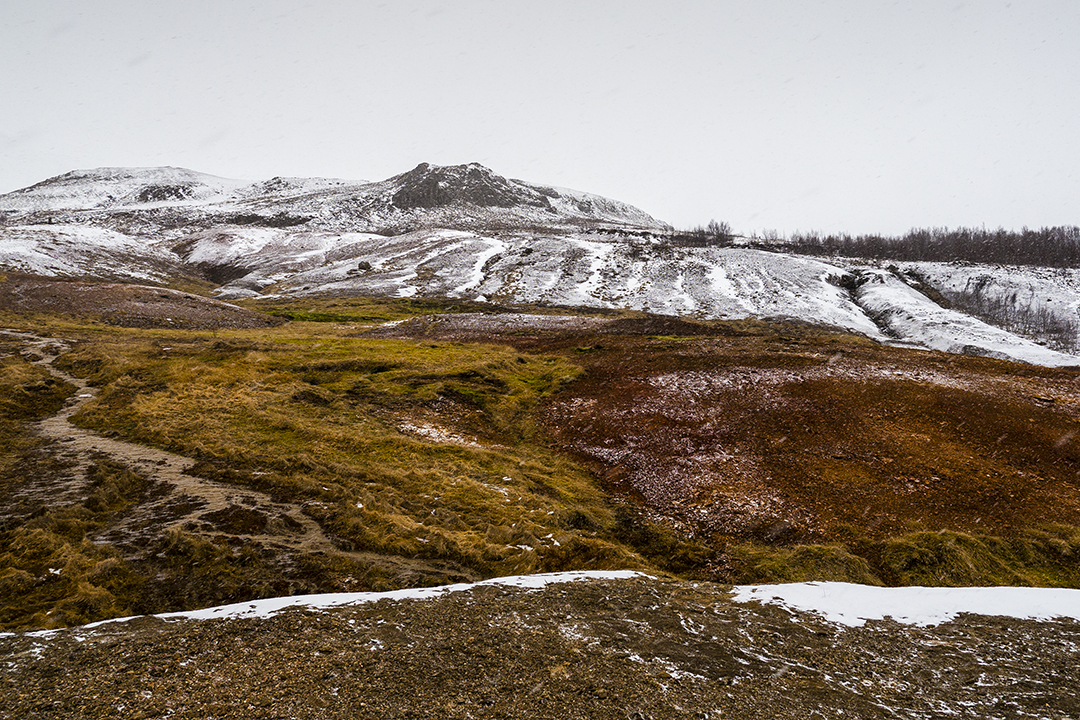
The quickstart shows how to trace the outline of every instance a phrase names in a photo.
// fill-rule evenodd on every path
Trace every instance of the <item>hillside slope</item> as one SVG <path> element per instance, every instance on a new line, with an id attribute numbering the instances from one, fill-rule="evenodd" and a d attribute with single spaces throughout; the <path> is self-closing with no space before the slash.
<path id="1" fill-rule="evenodd" d="M 16 308 L 0 305 L 8 331 L 0 332 L 2 417 L 0 424 L 0 623 L 10 628 L 63 626 L 134 613 L 160 612 L 296 593 L 388 589 L 545 571 L 635 569 L 730 582 L 837 580 L 900 585 L 1004 584 L 1080 587 L 1080 507 L 1077 370 L 1037 368 L 991 359 L 896 348 L 810 326 L 754 321 L 708 322 L 610 312 L 599 316 L 510 312 L 463 314 L 458 301 L 325 299 L 269 305 L 275 319 L 157 289 L 116 284 L 88 291 L 105 302 L 58 307 L 56 287 L 24 294 Z M 67 282 L 70 298 L 86 286 Z"/>
<path id="2" fill-rule="evenodd" d="M 1008 270 L 927 264 L 884 269 L 838 258 L 820 259 L 744 247 L 685 247 L 671 236 L 669 227 L 630 205 L 603 197 L 505 178 L 476 163 L 443 167 L 425 164 L 378 182 L 283 178 L 248 184 L 176 168 L 103 168 L 69 173 L 0 197 L 0 268 L 49 276 L 168 283 L 195 275 L 215 285 L 221 299 L 365 295 L 388 297 L 444 297 L 486 301 L 631 310 L 708 319 L 752 318 L 793 320 L 855 332 L 877 340 L 1054 366 L 1080 365 L 1080 320 L 1076 316 L 1080 277 L 1066 272 L 1017 285 Z"/>

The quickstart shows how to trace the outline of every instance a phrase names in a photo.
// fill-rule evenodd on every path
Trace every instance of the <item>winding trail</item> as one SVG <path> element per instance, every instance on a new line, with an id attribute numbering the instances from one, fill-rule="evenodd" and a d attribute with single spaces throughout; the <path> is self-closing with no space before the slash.
<path id="1" fill-rule="evenodd" d="M 104 455 L 148 479 L 152 485 L 146 499 L 93 540 L 106 541 L 138 551 L 149 527 L 158 536 L 174 528 L 206 535 L 224 534 L 295 552 L 340 552 L 334 543 L 298 504 L 275 502 L 267 494 L 210 480 L 187 473 L 196 463 L 191 458 L 105 436 L 72 424 L 71 418 L 98 393 L 83 380 L 54 367 L 54 360 L 71 349 L 69 341 L 12 330 L 0 330 L 1 334 L 20 342 L 23 356 L 33 364 L 43 368 L 60 381 L 73 385 L 77 390 L 57 414 L 33 424 L 34 431 L 53 446 L 56 458 L 66 468 L 60 478 L 55 475 L 29 482 L 15 493 L 14 501 L 45 497 L 51 506 L 82 502 L 88 493 L 88 469 Z M 236 532 L 236 525 L 256 526 L 248 531 Z"/>

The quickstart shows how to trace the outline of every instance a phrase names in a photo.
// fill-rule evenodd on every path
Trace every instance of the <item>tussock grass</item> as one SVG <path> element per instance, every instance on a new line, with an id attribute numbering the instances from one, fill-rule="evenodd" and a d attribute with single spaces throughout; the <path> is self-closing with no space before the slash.
<path id="1" fill-rule="evenodd" d="M 759 583 L 817 581 L 842 581 L 876 585 L 923 586 L 993 586 L 1080 587 L 1080 528 L 1055 523 L 1027 529 L 1015 538 L 953 531 L 920 532 L 888 537 L 877 541 L 779 547 L 753 543 L 728 545 L 725 554 L 733 583 Z"/>
<path id="2" fill-rule="evenodd" d="M 74 390 L 72 386 L 57 380 L 44 369 L 33 365 L 19 355 L 0 356 L 0 417 L 10 421 L 25 420 L 36 420 L 55 413 Z M 0 346 L 0 355 L 4 351 Z"/>
<path id="3" fill-rule="evenodd" d="M 822 545 L 798 545 L 791 547 L 775 547 L 751 543 L 731 545 L 727 550 L 727 559 L 730 564 L 734 582 L 745 583 L 778 583 L 816 581 L 831 581 L 878 585 L 883 584 L 866 559 L 851 552 L 847 547 L 838 544 Z"/>
<path id="4" fill-rule="evenodd" d="M 300 320 L 266 330 L 127 330 L 46 318 L 40 331 L 80 340 L 57 364 L 101 389 L 75 421 L 87 428 L 197 458 L 196 475 L 265 492 L 278 501 L 295 503 L 335 541 L 340 553 L 273 556 L 273 551 L 197 528 L 177 529 L 149 538 L 138 557 L 92 539 L 127 511 L 145 489 L 130 471 L 105 463 L 79 504 L 8 521 L 0 530 L 0 621 L 5 627 L 56 626 L 134 612 L 157 612 L 294 592 L 388 589 L 519 573 L 582 569 L 636 568 L 732 582 L 839 580 L 877 584 L 1015 584 L 1080 586 L 1080 530 L 1064 524 L 1008 533 L 972 527 L 987 506 L 1007 508 L 1011 490 L 998 466 L 1007 460 L 1034 477 L 1052 457 L 1071 463 L 1073 447 L 1059 442 L 1069 423 L 1037 406 L 1015 419 L 1008 403 L 900 382 L 861 384 L 811 381 L 791 389 L 795 409 L 761 410 L 750 393 L 725 401 L 723 416 L 753 440 L 745 444 L 793 499 L 829 496 L 816 504 L 828 536 L 752 542 L 735 536 L 685 535 L 626 502 L 613 503 L 595 474 L 554 440 L 545 408 L 561 394 L 595 384 L 597 397 L 611 396 L 611 383 L 634 374 L 714 368 L 719 362 L 765 369 L 813 367 L 824 353 L 880 352 L 867 342 L 809 327 L 750 321 L 710 325 L 720 338 L 704 353 L 686 336 L 628 322 L 628 336 L 523 339 L 514 344 L 364 338 L 357 331 L 373 321 L 461 308 L 444 301 L 321 300 L 271 306 Z M 0 443 L 5 448 L 33 448 L 25 422 L 55 412 L 71 390 L 20 358 L 7 356 L 0 379 Z M 897 519 L 871 524 L 864 508 L 883 497 Z M 17 460 L 0 459 L 4 488 L 20 483 Z M 927 504 L 926 494 L 947 492 L 955 482 L 960 500 Z M 980 426 L 955 423 L 957 409 L 986 421 Z M 938 450 L 930 460 L 924 445 L 932 436 Z M 910 489 L 892 478 L 913 478 Z"/>
<path id="5" fill-rule="evenodd" d="M 586 470 L 539 442 L 532 415 L 538 402 L 577 376 L 579 369 L 561 357 L 522 353 L 505 346 L 360 339 L 321 324 L 295 323 L 259 334 L 232 333 L 229 338 L 174 334 L 166 338 L 121 336 L 88 344 L 62 359 L 65 367 L 103 387 L 98 399 L 75 419 L 81 425 L 200 459 L 199 474 L 256 487 L 282 500 L 307 502 L 307 511 L 346 551 L 451 563 L 472 577 L 578 568 L 644 567 L 648 563 L 613 536 L 616 519 L 606 497 Z"/>
<path id="6" fill-rule="evenodd" d="M 1008 585 L 1062 587 L 1080 587 L 1080 528 L 1061 525 L 1048 525 L 1026 530 L 1017 537 L 1006 538 L 951 531 L 916 533 L 889 539 L 882 543 L 881 557 L 887 573 L 893 574 L 898 584 L 944 586 Z"/>
<path id="7" fill-rule="evenodd" d="M 90 469 L 91 491 L 84 504 L 43 508 L 22 523 L 6 523 L 0 534 L 0 627 L 59 627 L 130 614 L 130 601 L 146 580 L 126 563 L 115 548 L 93 542 L 92 534 L 107 525 L 109 514 L 124 510 L 145 490 L 143 479 L 121 466 L 105 461 L 95 465 Z"/>

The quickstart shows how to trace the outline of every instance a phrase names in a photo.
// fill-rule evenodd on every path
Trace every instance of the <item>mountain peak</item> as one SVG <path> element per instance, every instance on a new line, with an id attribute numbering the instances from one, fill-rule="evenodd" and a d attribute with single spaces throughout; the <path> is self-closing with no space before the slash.
<path id="1" fill-rule="evenodd" d="M 357 231 L 430 227 L 448 228 L 581 226 L 604 225 L 660 230 L 666 226 L 635 207 L 596 195 L 535 184 L 502 176 L 479 162 L 442 166 L 423 162 L 408 171 L 379 182 L 354 182 L 325 178 L 276 178 L 253 183 L 231 180 L 179 167 L 106 167 L 73 171 L 14 192 L 0 195 L 0 213 L 40 213 L 91 211 L 99 222 L 112 223 L 100 213 L 122 212 L 155 213 L 167 207 L 192 213 L 189 224 L 207 225 L 234 216 L 258 223 L 271 216 L 286 215 L 310 224 L 308 228 Z M 114 224 L 118 227 L 129 221 L 120 218 Z M 152 226 L 157 220 L 139 216 Z"/>
<path id="2" fill-rule="evenodd" d="M 398 187 L 390 199 L 393 205 L 402 210 L 439 208 L 454 205 L 467 205 L 508 208 L 518 206 L 550 207 L 544 196 L 540 195 L 527 186 L 498 175 L 488 168 L 477 163 L 447 166 L 437 166 L 426 163 L 421 163 L 410 171 L 390 179 Z"/>

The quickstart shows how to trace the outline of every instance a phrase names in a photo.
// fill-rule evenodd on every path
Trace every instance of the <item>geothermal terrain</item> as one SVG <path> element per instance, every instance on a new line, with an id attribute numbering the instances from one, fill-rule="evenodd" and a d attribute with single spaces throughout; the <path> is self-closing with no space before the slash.
<path id="1" fill-rule="evenodd" d="M 776 244 L 682 233 L 629 205 L 594 195 L 501 177 L 481 165 L 421 166 L 381 182 L 280 178 L 251 184 L 175 168 L 79 170 L 0 197 L 0 625 L 0 715 L 14 717 L 921 717 L 1076 717 L 1080 702 L 1073 686 L 1080 598 L 1080 385 L 1076 269 L 797 256 Z M 991 324 L 959 310 L 958 296 L 1040 322 Z"/>

